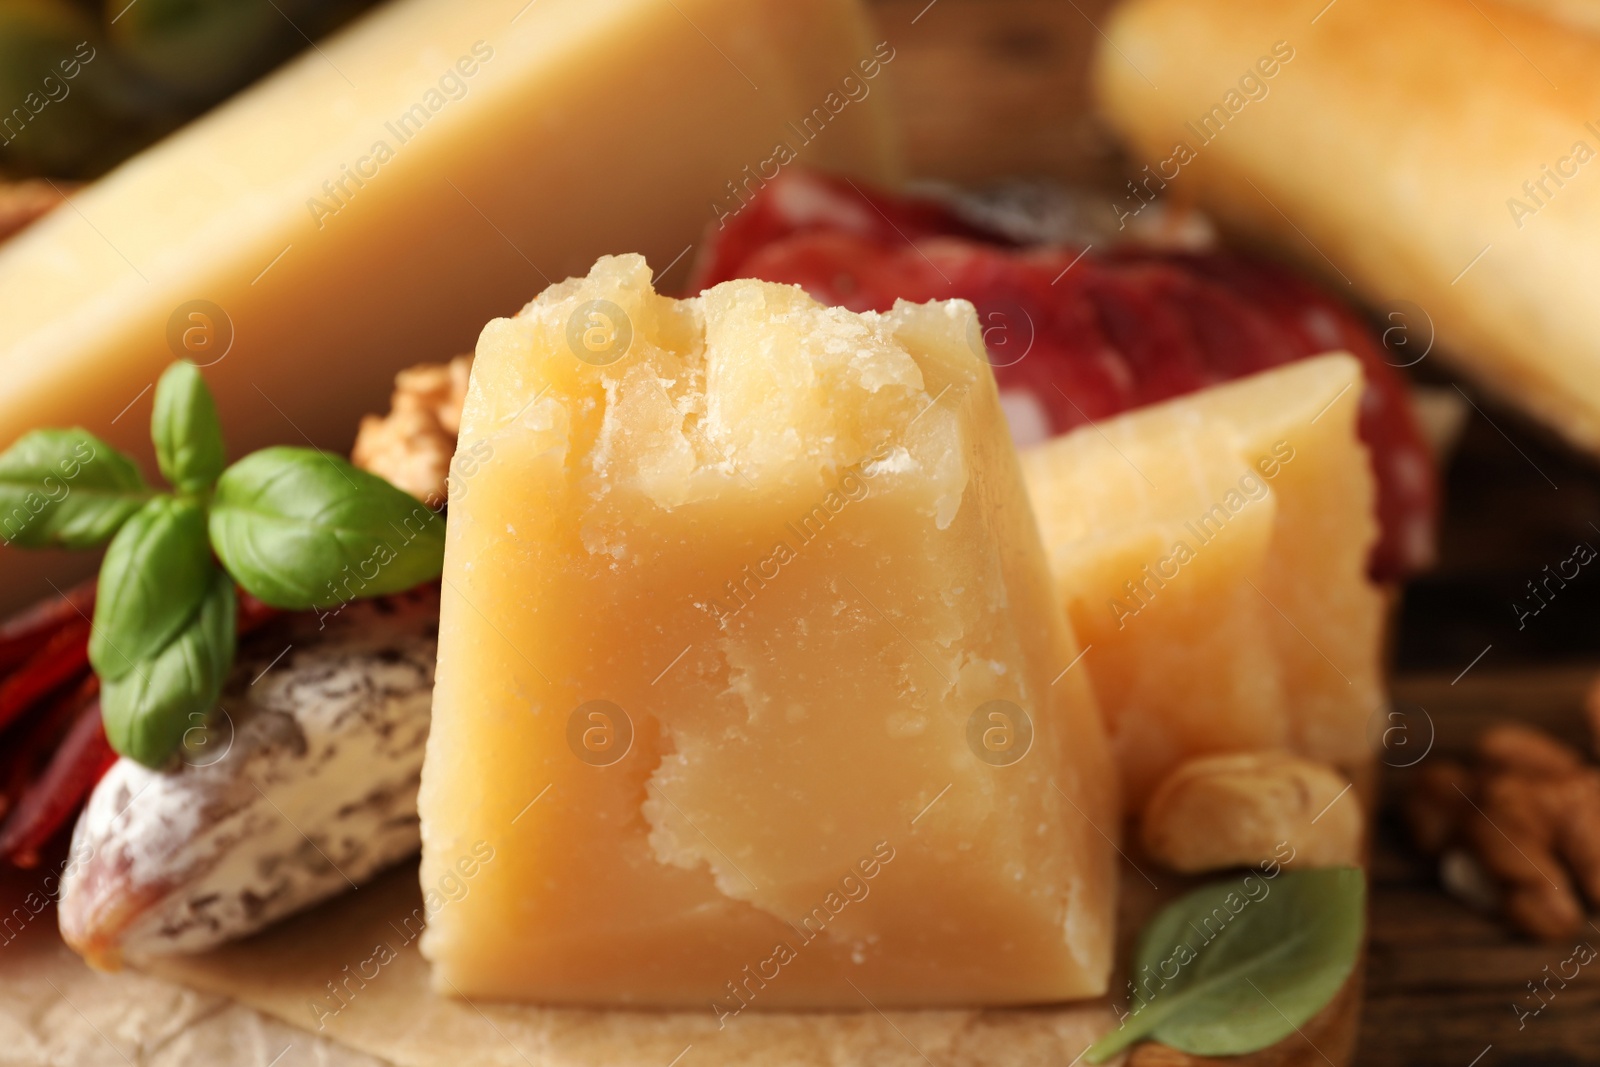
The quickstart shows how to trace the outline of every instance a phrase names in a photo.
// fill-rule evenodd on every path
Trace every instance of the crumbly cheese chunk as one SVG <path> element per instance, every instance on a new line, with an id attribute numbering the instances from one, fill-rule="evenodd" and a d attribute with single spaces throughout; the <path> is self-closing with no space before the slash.
<path id="1" fill-rule="evenodd" d="M 1081 673 L 1060 674 L 1078 653 L 1049 576 L 970 305 L 951 301 L 860 315 L 818 305 L 797 288 L 739 280 L 681 302 L 656 295 L 643 258 L 623 255 L 549 290 L 515 318 L 492 321 L 480 338 L 457 451 L 475 466 L 452 487 L 436 708 L 423 782 L 424 883 L 483 841 L 497 854 L 466 897 L 433 916 L 425 943 L 440 991 L 551 1002 L 696 1006 L 724 1018 L 749 1008 L 1040 1002 L 1102 992 L 1110 961 L 1116 801 L 1102 728 Z"/>

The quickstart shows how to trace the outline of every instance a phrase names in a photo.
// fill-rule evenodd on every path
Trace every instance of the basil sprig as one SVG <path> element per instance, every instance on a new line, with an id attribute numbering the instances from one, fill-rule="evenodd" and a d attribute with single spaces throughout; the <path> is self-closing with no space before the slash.
<path id="1" fill-rule="evenodd" d="M 314 449 L 274 447 L 252 453 L 226 469 L 223 437 L 213 398 L 195 366 L 179 361 L 168 368 L 156 386 L 151 431 L 160 470 L 175 492 L 159 492 L 146 483 L 135 461 L 83 429 L 33 431 L 0 454 L 0 538 L 19 547 L 107 548 L 99 578 L 88 656 L 102 683 L 101 707 L 108 740 L 116 751 L 150 767 L 161 767 L 177 751 L 185 732 L 212 713 L 233 661 L 236 641 L 235 583 L 268 605 L 289 610 L 306 610 L 404 590 L 441 574 L 444 523 L 432 510 L 384 480 Z"/>
<path id="2" fill-rule="evenodd" d="M 215 569 L 208 546 L 204 506 L 196 500 L 163 495 L 155 497 L 121 527 L 114 537 L 102 563 L 89 646 L 90 661 L 104 683 L 117 679 L 159 654 L 190 622 L 206 593 Z"/>
<path id="3" fill-rule="evenodd" d="M 182 492 L 199 493 L 216 481 L 225 466 L 225 451 L 221 427 L 213 399 L 198 369 L 191 363 L 179 362 L 169 367 L 155 396 L 152 420 L 152 437 L 160 470 L 165 478 Z"/>
<path id="4" fill-rule="evenodd" d="M 236 639 L 236 602 L 232 579 L 214 567 L 196 610 L 175 637 L 158 652 L 118 678 L 102 681 L 102 717 L 108 739 L 115 750 L 149 765 L 157 765 L 178 748 L 186 731 L 207 721 L 233 661 Z"/>
<path id="5" fill-rule="evenodd" d="M 0 456 L 0 540 L 25 548 L 90 548 L 102 544 L 154 495 L 135 463 L 85 429 L 41 429 L 24 435 Z"/>
<path id="6" fill-rule="evenodd" d="M 1360 951 L 1365 915 L 1365 874 L 1355 867 L 1283 871 L 1274 879 L 1253 874 L 1200 887 L 1166 907 L 1142 931 L 1131 968 L 1136 999 L 1120 1028 L 1104 1036 L 1087 1051 L 1085 1062 L 1099 1064 L 1136 1042 L 1148 1037 L 1197 1056 L 1236 1056 L 1264 1049 L 1286 1037 L 1328 1005 L 1350 974 Z"/>
<path id="7" fill-rule="evenodd" d="M 339 459 L 302 449 L 277 447 L 260 450 L 232 465 L 217 482 L 210 515 L 210 539 L 225 567 L 255 596 L 270 604 L 323 608 L 358 597 L 396 593 L 439 575 L 443 549 L 443 525 L 429 508 L 379 477 Z"/>

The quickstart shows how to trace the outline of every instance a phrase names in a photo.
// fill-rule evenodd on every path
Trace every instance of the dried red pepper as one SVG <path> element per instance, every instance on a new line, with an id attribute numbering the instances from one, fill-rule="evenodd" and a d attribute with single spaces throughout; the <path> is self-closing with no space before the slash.
<path id="1" fill-rule="evenodd" d="M 19 665 L 40 649 L 65 623 L 77 619 L 85 620 L 92 617 L 97 586 L 97 579 L 90 579 L 72 588 L 57 598 L 46 600 L 0 623 L 0 672 Z"/>
<path id="2" fill-rule="evenodd" d="M 9 726 L 33 705 L 63 685 L 72 681 L 88 669 L 88 641 L 92 625 L 87 619 L 75 616 L 60 625 L 28 659 L 0 683 L 0 731 Z"/>
<path id="3" fill-rule="evenodd" d="M 89 697 L 76 708 L 76 718 L 40 775 L 24 793 L 11 815 L 0 829 L 0 854 L 19 867 L 30 868 L 37 865 L 40 851 L 73 816 L 99 780 L 118 758 L 106 739 L 101 718 L 97 683 Z"/>

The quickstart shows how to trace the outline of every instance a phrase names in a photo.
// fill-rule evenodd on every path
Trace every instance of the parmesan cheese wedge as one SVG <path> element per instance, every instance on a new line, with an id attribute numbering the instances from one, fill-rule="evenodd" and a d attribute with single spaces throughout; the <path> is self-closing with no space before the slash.
<path id="1" fill-rule="evenodd" d="M 1087 649 L 1083 663 L 1107 719 L 1131 808 L 1136 812 L 1170 770 L 1199 754 L 1285 749 L 1336 766 L 1358 782 L 1372 762 L 1367 726 L 1381 704 L 1382 594 L 1366 576 L 1365 559 L 1377 532 L 1370 465 L 1354 425 L 1362 391 L 1359 363 L 1345 354 L 1303 361 L 1085 427 L 1024 452 L 1021 463 L 1055 577 L 1055 587 Z"/>
<path id="2" fill-rule="evenodd" d="M 796 287 L 734 280 L 681 303 L 655 294 L 642 257 L 603 258 L 588 276 L 553 286 L 515 318 L 490 322 L 478 345 L 456 456 L 474 458 L 475 473 L 452 486 L 435 709 L 420 797 L 426 886 L 479 845 L 496 853 L 466 896 L 431 915 L 423 946 L 441 993 L 562 1003 L 692 1007 L 723 1021 L 748 1009 L 1048 1002 L 1103 993 L 1111 957 L 1117 801 L 1101 725 L 1082 672 L 1063 672 L 1078 652 L 1052 588 L 972 308 L 960 300 L 859 315 L 818 305 Z"/>
<path id="3" fill-rule="evenodd" d="M 205 367 L 235 453 L 276 442 L 347 448 L 360 412 L 379 409 L 397 369 L 469 349 L 485 320 L 515 311 L 530 292 L 587 267 L 600 253 L 639 249 L 681 278 L 689 244 L 797 159 L 883 181 L 895 178 L 895 151 L 880 101 L 895 50 L 871 37 L 855 0 L 395 0 L 90 186 L 0 250 L 0 447 L 38 426 L 80 424 L 148 460 L 149 387 L 168 361 L 183 356 Z M 36 558 L 0 549 L 0 599 L 24 603 L 49 593 Z"/>

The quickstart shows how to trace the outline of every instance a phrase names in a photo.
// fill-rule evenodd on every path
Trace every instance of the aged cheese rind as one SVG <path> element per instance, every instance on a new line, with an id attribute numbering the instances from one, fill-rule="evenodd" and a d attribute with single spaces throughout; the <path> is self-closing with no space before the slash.
<path id="1" fill-rule="evenodd" d="M 234 452 L 285 441 L 346 448 L 361 412 L 379 409 L 396 369 L 468 349 L 484 321 L 512 311 L 551 280 L 584 270 L 602 252 L 641 249 L 664 268 L 785 160 L 780 143 L 809 163 L 892 180 L 894 150 L 880 102 L 892 50 L 876 45 L 854 0 L 497 0 L 400 0 L 382 7 L 253 88 L 123 165 L 0 249 L 0 448 L 37 426 L 79 424 L 149 459 L 147 387 L 176 354 L 205 363 Z M 51 591 L 10 549 L 0 549 L 0 576 L 19 604 Z"/>
<path id="2" fill-rule="evenodd" d="M 903 305 L 881 317 L 821 308 L 795 288 L 735 281 L 682 304 L 653 295 L 643 259 L 624 256 L 551 290 L 516 318 L 490 323 L 480 341 L 457 453 L 486 459 L 452 494 L 435 718 L 423 780 L 424 884 L 482 840 L 499 856 L 464 899 L 432 917 L 425 946 L 442 992 L 565 1003 L 679 1005 L 723 1013 L 785 1007 L 1038 1002 L 1102 992 L 1110 959 L 1116 800 L 1099 720 L 1081 673 L 1057 678 L 1077 653 L 1049 578 L 969 305 Z M 971 717 L 993 699 L 1013 701 L 1032 721 L 1032 748 L 1005 767 L 968 744 Z M 568 325 L 597 299 L 632 328 L 627 354 L 603 367 L 575 358 Z M 632 743 L 615 763 L 583 749 L 583 729 L 616 730 L 626 722 Z"/>
<path id="3" fill-rule="evenodd" d="M 1332 355 L 1299 362 L 1087 427 L 1023 452 L 1022 465 L 1058 589 L 1076 633 L 1089 649 L 1082 663 L 1107 719 L 1131 809 L 1137 810 L 1168 771 L 1191 757 L 1207 753 L 1288 749 L 1336 766 L 1358 781 L 1373 759 L 1366 729 L 1381 703 L 1382 595 L 1365 574 L 1365 557 L 1376 535 L 1370 465 L 1354 429 L 1362 382 L 1359 364 L 1347 355 Z"/>

